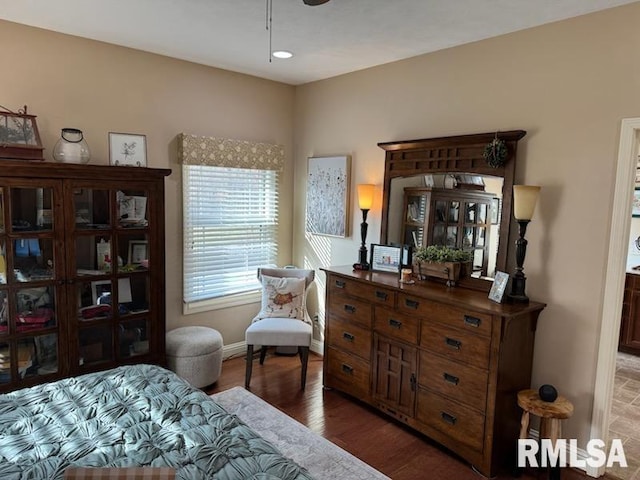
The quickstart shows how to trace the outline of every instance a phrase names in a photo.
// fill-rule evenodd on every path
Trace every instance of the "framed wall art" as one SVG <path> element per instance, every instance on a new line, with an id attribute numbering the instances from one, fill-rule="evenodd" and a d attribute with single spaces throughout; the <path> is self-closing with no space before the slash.
<path id="1" fill-rule="evenodd" d="M 399 271 L 403 255 L 403 246 L 395 246 L 375 244 L 371 244 L 371 252 L 370 269 L 373 271 L 399 273 Z"/>
<path id="2" fill-rule="evenodd" d="M 334 157 L 309 157 L 308 162 L 306 208 L 306 221 L 305 232 L 313 234 L 340 237 L 348 237 L 348 224 L 350 173 L 350 156 L 336 156 Z"/>
<path id="3" fill-rule="evenodd" d="M 130 166 L 147 167 L 146 148 L 146 135 L 109 132 L 109 150 L 110 164 L 117 166 Z"/>

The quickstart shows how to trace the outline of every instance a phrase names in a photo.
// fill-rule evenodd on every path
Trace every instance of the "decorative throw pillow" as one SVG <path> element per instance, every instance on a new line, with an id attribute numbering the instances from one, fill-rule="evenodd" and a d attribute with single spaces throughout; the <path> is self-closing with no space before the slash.
<path id="1" fill-rule="evenodd" d="M 305 280 L 301 278 L 271 277 L 266 275 L 262 275 L 262 303 L 261 310 L 257 317 L 258 319 L 267 318 L 293 318 L 304 320 L 305 292 Z"/>

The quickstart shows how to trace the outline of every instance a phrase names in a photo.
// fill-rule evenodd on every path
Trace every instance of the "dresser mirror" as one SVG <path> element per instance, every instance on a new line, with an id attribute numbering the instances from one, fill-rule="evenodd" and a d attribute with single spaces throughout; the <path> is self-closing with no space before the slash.
<path id="1" fill-rule="evenodd" d="M 381 143 L 377 144 L 386 151 L 381 230 L 381 244 L 411 244 L 415 245 L 436 243 L 465 248 L 472 244 L 475 254 L 471 275 L 460 280 L 459 286 L 489 291 L 496 271 L 505 271 L 507 263 L 508 242 L 512 211 L 512 199 L 517 143 L 525 135 L 525 130 Z M 506 151 L 502 165 L 495 167 L 489 165 L 484 156 L 485 150 L 496 138 L 502 141 Z M 432 221 L 424 221 L 424 229 L 412 230 L 416 216 L 421 215 Z M 460 217 L 459 223 L 444 223 L 448 218 L 458 222 Z M 419 205 L 417 215 L 412 204 Z M 478 243 L 475 238 L 479 233 L 482 237 Z M 431 194 L 431 204 L 427 203 Z"/>

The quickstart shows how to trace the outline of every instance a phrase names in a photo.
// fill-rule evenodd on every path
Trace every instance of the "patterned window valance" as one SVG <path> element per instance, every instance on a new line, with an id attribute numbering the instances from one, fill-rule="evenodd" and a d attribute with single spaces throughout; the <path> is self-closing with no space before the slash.
<path id="1" fill-rule="evenodd" d="M 280 145 L 210 137 L 199 136 L 181 133 L 178 137 L 178 152 L 179 160 L 182 164 L 199 165 L 206 165 L 224 167 L 282 171 L 284 163 L 284 146 Z"/>

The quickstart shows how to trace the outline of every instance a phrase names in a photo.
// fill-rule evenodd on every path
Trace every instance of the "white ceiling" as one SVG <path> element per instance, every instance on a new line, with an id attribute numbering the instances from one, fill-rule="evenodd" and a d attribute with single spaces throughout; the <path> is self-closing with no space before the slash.
<path id="1" fill-rule="evenodd" d="M 290 49 L 295 55 L 293 59 L 269 61 L 269 34 L 266 29 L 266 0 L 0 0 L 0 18 L 11 21 L 151 52 L 295 85 L 306 83 L 486 38 L 633 2 L 637 0 L 332 0 L 323 5 L 312 7 L 304 5 L 302 0 L 273 0 L 272 49 Z"/>

